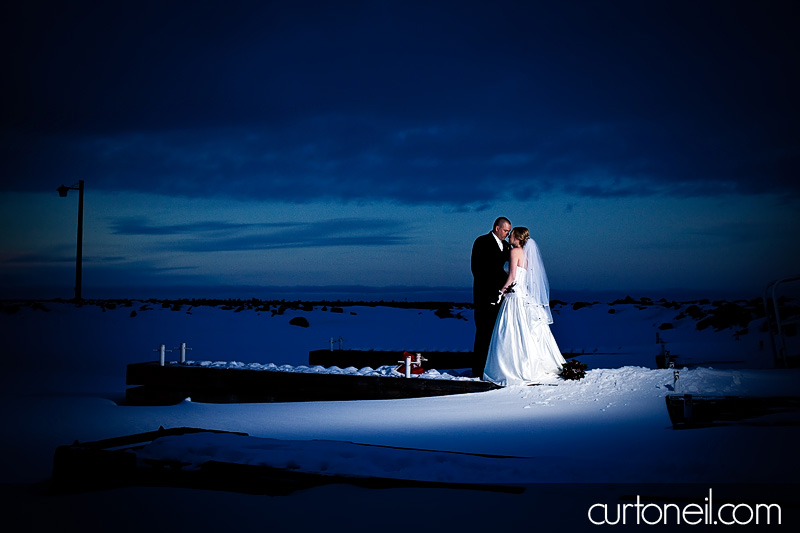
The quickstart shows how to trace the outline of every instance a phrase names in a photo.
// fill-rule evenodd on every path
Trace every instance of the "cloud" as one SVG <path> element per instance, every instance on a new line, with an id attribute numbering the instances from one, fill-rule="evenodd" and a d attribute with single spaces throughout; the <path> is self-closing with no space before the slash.
<path id="1" fill-rule="evenodd" d="M 110 224 L 113 235 L 178 235 L 246 230 L 253 228 L 286 228 L 295 225 L 289 222 L 251 224 L 253 223 L 233 223 L 222 221 L 208 221 L 174 224 L 158 225 L 143 217 L 130 217 L 114 220 Z"/>
<path id="2" fill-rule="evenodd" d="M 223 10 L 198 1 L 187 16 L 178 5 L 129 6 L 112 2 L 90 11 L 67 4 L 45 19 L 30 7 L 15 6 L 2 29 L 14 45 L 8 61 L 9 101 L 0 132 L 0 190 L 44 190 L 65 180 L 84 179 L 88 190 L 153 192 L 167 195 L 261 199 L 300 203 L 320 199 L 340 201 L 389 200 L 409 204 L 445 204 L 462 210 L 512 197 L 526 199 L 561 191 L 588 197 L 715 195 L 721 191 L 748 194 L 769 192 L 797 196 L 800 161 L 798 42 L 791 2 L 759 7 L 747 2 L 701 5 L 690 2 L 553 5 L 501 1 L 460 6 L 357 3 L 333 7 L 324 2 L 232 4 Z"/>
<path id="3" fill-rule="evenodd" d="M 646 124 L 609 124 L 605 129 L 584 132 L 578 138 L 567 128 L 552 127 L 544 131 L 523 124 L 494 137 L 482 134 L 502 127 L 491 122 L 460 128 L 443 128 L 440 135 L 397 140 L 395 127 L 371 123 L 354 126 L 343 116 L 323 126 L 308 125 L 305 136 L 293 139 L 287 130 L 231 129 L 120 134 L 114 137 L 49 138 L 16 163 L 16 171 L 31 178 L 6 186 L 38 188 L 63 180 L 63 169 L 86 180 L 87 189 L 151 192 L 178 196 L 250 198 L 300 203 L 321 199 L 341 201 L 368 200 L 392 200 L 410 204 L 444 204 L 456 206 L 491 202 L 512 196 L 526 200 L 557 190 L 588 197 L 669 195 L 678 197 L 712 195 L 722 192 L 750 193 L 773 192 L 798 195 L 800 185 L 788 176 L 793 165 L 791 150 L 731 140 L 709 131 L 701 140 L 695 134 L 674 130 L 648 134 Z M 670 140 L 669 136 L 684 136 L 681 141 Z M 290 129 L 306 129 L 299 123 Z"/>
<path id="4" fill-rule="evenodd" d="M 71 253 L 62 251 L 56 247 L 48 251 L 19 253 L 6 253 L 4 257 L 0 258 L 0 265 L 8 265 L 14 267 L 36 265 L 74 265 L 76 261 L 74 248 Z M 83 255 L 82 260 L 83 264 L 107 264 L 121 262 L 125 261 L 127 258 L 123 256 L 109 256 Z"/>
<path id="5" fill-rule="evenodd" d="M 139 235 L 163 237 L 180 236 L 180 239 L 164 241 L 159 247 L 173 251 L 202 252 L 269 250 L 304 247 L 351 247 L 394 246 L 408 243 L 411 239 L 408 235 L 410 227 L 407 223 L 391 220 L 363 218 L 340 218 L 309 222 L 240 223 L 236 224 L 220 221 L 207 221 L 183 224 L 158 225 L 145 218 L 126 218 L 110 223 L 114 233 L 124 235 Z"/>

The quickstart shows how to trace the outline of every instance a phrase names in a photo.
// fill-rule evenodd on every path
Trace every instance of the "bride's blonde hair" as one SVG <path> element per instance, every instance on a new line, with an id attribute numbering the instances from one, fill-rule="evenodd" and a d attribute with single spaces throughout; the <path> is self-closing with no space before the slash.
<path id="1" fill-rule="evenodd" d="M 525 227 L 516 227 L 511 232 L 516 238 L 519 242 L 521 247 L 523 248 L 527 241 L 530 237 L 529 229 Z"/>

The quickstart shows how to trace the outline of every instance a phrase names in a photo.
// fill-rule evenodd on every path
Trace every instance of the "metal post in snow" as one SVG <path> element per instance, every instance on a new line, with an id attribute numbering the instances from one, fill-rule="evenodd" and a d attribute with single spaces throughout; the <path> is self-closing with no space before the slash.
<path id="1" fill-rule="evenodd" d="M 187 350 L 191 350 L 193 348 L 187 348 L 186 343 L 182 342 L 179 347 L 180 353 L 180 363 L 183 364 L 186 362 L 186 352 Z"/>
<path id="2" fill-rule="evenodd" d="M 338 350 L 342 351 L 342 347 L 343 339 L 340 335 L 338 339 L 334 339 L 332 336 L 330 339 L 330 351 L 334 351 L 334 344 L 338 343 Z"/>
<path id="3" fill-rule="evenodd" d="M 155 349 L 152 351 L 159 351 L 160 355 L 159 358 L 160 366 L 165 366 L 165 355 L 167 351 L 171 352 L 173 350 L 166 350 L 165 344 L 161 344 L 159 348 L 160 349 Z"/>
<path id="4" fill-rule="evenodd" d="M 397 361 L 400 363 L 404 363 L 405 365 L 405 377 L 410 379 L 411 375 L 411 364 L 412 360 L 411 358 L 412 356 L 406 352 L 405 356 L 403 361 Z"/>

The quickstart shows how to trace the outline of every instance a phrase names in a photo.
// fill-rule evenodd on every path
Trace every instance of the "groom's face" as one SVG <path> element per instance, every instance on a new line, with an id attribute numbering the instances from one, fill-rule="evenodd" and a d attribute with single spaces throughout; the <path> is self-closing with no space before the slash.
<path id="1" fill-rule="evenodd" d="M 497 237 L 501 240 L 505 239 L 509 233 L 511 229 L 511 225 L 507 222 L 495 227 L 494 232 Z"/>

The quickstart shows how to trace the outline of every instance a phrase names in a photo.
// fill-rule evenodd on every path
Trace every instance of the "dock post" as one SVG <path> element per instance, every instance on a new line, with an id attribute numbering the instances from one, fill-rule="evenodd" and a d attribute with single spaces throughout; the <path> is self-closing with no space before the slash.
<path id="1" fill-rule="evenodd" d="M 173 351 L 171 350 L 166 350 L 165 344 L 161 344 L 159 349 L 155 349 L 152 351 L 159 351 L 159 360 L 160 366 L 165 366 L 165 355 L 167 351 Z"/>
<path id="2" fill-rule="evenodd" d="M 412 354 L 408 353 L 409 352 L 404 352 L 404 360 L 398 362 L 405 365 L 405 378 L 410 378 L 411 376 Z"/>
<path id="3" fill-rule="evenodd" d="M 191 350 L 193 348 L 187 348 L 185 342 L 182 342 L 179 347 L 180 351 L 180 358 L 179 360 L 182 365 L 186 362 L 186 352 L 187 350 Z"/>
<path id="4" fill-rule="evenodd" d="M 691 423 L 692 419 L 692 394 L 684 394 L 684 420 L 686 424 Z"/>

